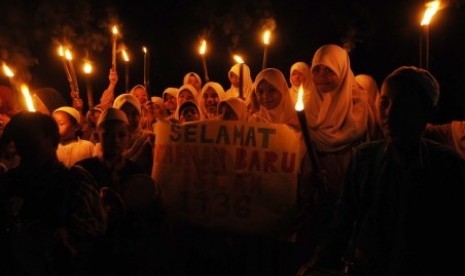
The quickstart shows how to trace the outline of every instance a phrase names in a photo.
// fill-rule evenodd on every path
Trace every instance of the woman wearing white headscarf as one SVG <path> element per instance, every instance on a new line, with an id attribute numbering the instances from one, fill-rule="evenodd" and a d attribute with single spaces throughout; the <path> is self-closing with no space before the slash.
<path id="1" fill-rule="evenodd" d="M 140 121 L 141 127 L 145 130 L 153 131 L 152 130 L 152 125 L 155 121 L 156 119 L 151 116 L 149 111 L 147 110 L 153 108 L 152 104 L 149 99 L 149 95 L 144 85 L 140 84 L 136 84 L 130 91 L 129 94 L 130 94 L 136 97 L 140 104 L 141 108 L 141 117 Z"/>
<path id="2" fill-rule="evenodd" d="M 267 68 L 260 72 L 257 76 L 254 83 L 254 93 L 258 101 L 259 107 L 258 112 L 253 115 L 256 121 L 286 124 L 290 125 L 296 128 L 300 128 L 297 119 L 296 113 L 290 96 L 287 82 L 282 72 L 275 68 Z"/>
<path id="3" fill-rule="evenodd" d="M 306 104 L 308 124 L 317 150 L 319 152 L 336 152 L 349 149 L 355 144 L 359 143 L 366 131 L 366 123 L 368 114 L 366 93 L 358 86 L 353 73 L 350 67 L 350 60 L 347 52 L 339 46 L 330 44 L 321 47 L 314 55 L 311 68 L 312 76 L 312 82 L 310 86 L 310 98 Z"/>
<path id="4" fill-rule="evenodd" d="M 153 96 L 152 98 L 151 96 L 151 100 L 153 104 L 153 110 L 154 116 L 157 120 L 163 118 L 165 118 L 167 115 L 167 111 L 162 97 Z"/>
<path id="5" fill-rule="evenodd" d="M 166 119 L 168 117 L 167 112 L 167 110 L 164 104 L 163 98 L 161 97 L 153 96 L 155 97 L 151 97 L 152 104 L 148 111 L 154 119 L 152 126 L 152 132 L 155 128 L 155 126 L 158 121 Z"/>
<path id="6" fill-rule="evenodd" d="M 183 102 L 178 108 L 176 112 L 176 117 L 175 115 L 176 122 L 181 124 L 184 123 L 198 121 L 203 121 L 204 117 L 198 105 L 195 101 L 188 100 L 188 101 Z"/>
<path id="7" fill-rule="evenodd" d="M 189 84 L 193 86 L 197 91 L 197 93 L 199 93 L 201 92 L 202 84 L 202 80 L 200 76 L 197 73 L 193 72 L 189 72 L 184 76 L 183 81 L 183 85 Z"/>
<path id="8" fill-rule="evenodd" d="M 198 104 L 200 108 L 201 114 L 202 112 L 204 118 L 208 119 L 218 117 L 218 105 L 220 101 L 226 97 L 223 87 L 219 83 L 215 82 L 207 82 L 202 89 L 200 96 L 198 100 Z"/>
<path id="9" fill-rule="evenodd" d="M 305 103 L 308 99 L 309 91 L 308 86 L 310 82 L 310 69 L 307 63 L 303 62 L 296 62 L 291 66 L 290 71 L 289 80 L 291 85 L 289 89 L 290 94 L 293 104 L 297 103 L 298 92 L 301 85 L 304 91 L 303 99 Z"/>
<path id="10" fill-rule="evenodd" d="M 240 121 L 247 122 L 249 118 L 249 114 L 247 109 L 247 105 L 245 101 L 239 98 L 233 97 L 227 97 L 219 102 L 218 107 L 218 114 L 222 120 L 235 120 Z"/>
<path id="11" fill-rule="evenodd" d="M 228 78 L 232 86 L 225 92 L 228 97 L 240 97 L 239 88 L 239 83 L 240 69 L 241 65 L 239 63 L 235 63 L 230 69 L 228 73 Z M 253 82 L 251 75 L 250 68 L 245 64 L 243 64 L 243 81 L 242 86 L 243 90 L 243 98 L 248 104 L 250 101 L 250 97 L 252 93 L 254 87 Z"/>
<path id="12" fill-rule="evenodd" d="M 368 111 L 366 95 L 365 91 L 356 83 L 355 78 L 350 66 L 350 60 L 347 52 L 339 46 L 330 44 L 320 47 L 314 55 L 311 67 L 311 79 L 309 100 L 305 104 L 308 127 L 314 151 L 305 156 L 302 166 L 302 171 L 299 181 L 299 190 L 298 199 L 302 224 L 297 233 L 297 241 L 304 244 L 312 251 L 327 228 L 332 216 L 335 204 L 341 189 L 344 177 L 351 155 L 352 148 L 363 140 L 366 130 Z M 313 164 L 310 157 L 316 157 L 317 167 Z"/>
<path id="13" fill-rule="evenodd" d="M 162 96 L 164 105 L 166 109 L 167 116 L 170 118 L 173 118 L 177 108 L 177 98 L 179 90 L 178 88 L 172 87 L 168 87 L 163 91 Z"/>
<path id="14" fill-rule="evenodd" d="M 183 85 L 179 88 L 177 98 L 177 105 L 178 109 L 179 107 L 183 102 L 188 101 L 193 101 L 197 103 L 198 103 L 198 93 L 195 87 L 189 84 L 184 84 L 186 85 Z"/>

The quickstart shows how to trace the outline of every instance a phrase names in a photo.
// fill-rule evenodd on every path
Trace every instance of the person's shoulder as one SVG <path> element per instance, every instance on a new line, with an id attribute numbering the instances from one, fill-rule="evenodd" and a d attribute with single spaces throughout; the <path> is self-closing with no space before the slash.
<path id="1" fill-rule="evenodd" d="M 92 142 L 88 140 L 84 139 L 79 139 L 78 141 L 81 146 L 88 147 L 95 147 L 95 144 Z"/>
<path id="2" fill-rule="evenodd" d="M 423 138 L 423 140 L 429 151 L 432 157 L 436 160 L 452 160 L 456 161 L 460 163 L 464 163 L 465 161 L 461 155 L 459 153 L 448 146 L 444 144 L 427 138 Z"/>

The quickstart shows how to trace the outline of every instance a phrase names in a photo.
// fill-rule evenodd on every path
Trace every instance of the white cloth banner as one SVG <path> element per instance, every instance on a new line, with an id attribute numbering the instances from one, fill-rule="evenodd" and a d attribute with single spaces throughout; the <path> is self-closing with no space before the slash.
<path id="1" fill-rule="evenodd" d="M 297 177 L 300 167 L 302 141 L 299 133 L 284 124 L 254 123 L 231 121 L 206 121 L 181 125 L 160 121 L 155 128 L 156 138 L 152 176 L 160 187 L 163 205 L 170 217 L 202 226 L 236 232 L 282 237 L 290 234 L 292 230 L 292 223 L 295 217 L 295 208 Z"/>

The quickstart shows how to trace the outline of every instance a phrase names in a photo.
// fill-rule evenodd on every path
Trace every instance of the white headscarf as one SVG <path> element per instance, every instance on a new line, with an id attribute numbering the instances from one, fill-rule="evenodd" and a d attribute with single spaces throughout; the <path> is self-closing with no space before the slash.
<path id="1" fill-rule="evenodd" d="M 165 95 L 170 95 L 176 98 L 177 98 L 179 90 L 178 88 L 174 87 L 168 87 L 163 91 L 162 96 L 163 100 L 165 100 Z"/>
<path id="2" fill-rule="evenodd" d="M 247 122 L 248 120 L 249 114 L 247 109 L 247 105 L 245 101 L 239 98 L 235 97 L 227 97 L 220 101 L 219 105 L 218 103 L 218 108 L 223 102 L 229 106 L 233 109 L 236 114 L 238 118 L 238 121 L 242 121 Z"/>
<path id="3" fill-rule="evenodd" d="M 196 73 L 194 72 L 189 72 L 186 74 L 185 75 L 183 79 L 183 85 L 188 84 L 189 84 L 189 77 L 192 76 L 194 76 L 199 82 L 201 88 L 202 86 L 202 81 L 201 77 Z M 200 92 L 199 90 L 198 92 Z"/>
<path id="4" fill-rule="evenodd" d="M 206 102 L 203 96 L 207 89 L 211 87 L 218 95 L 219 101 L 220 101 L 226 97 L 226 94 L 223 88 L 220 83 L 210 81 L 206 83 L 203 87 L 201 91 L 201 93 L 198 99 L 198 104 L 200 108 L 200 110 L 205 118 L 209 118 L 217 115 L 213 115 L 208 112 L 205 106 Z"/>
<path id="5" fill-rule="evenodd" d="M 198 103 L 198 92 L 195 88 L 195 87 L 189 84 L 184 84 L 178 89 L 177 100 L 177 105 L 179 108 L 180 104 L 179 102 L 180 98 L 179 96 L 183 90 L 187 90 L 193 95 L 194 99 L 195 102 Z"/>
<path id="6" fill-rule="evenodd" d="M 191 101 L 192 100 L 187 100 L 178 107 L 175 114 L 175 119 L 179 121 L 181 118 L 181 114 L 184 109 L 189 106 L 194 106 L 192 107 L 196 108 L 199 113 L 199 120 L 197 121 L 202 121 L 205 119 L 201 112 L 197 102 Z"/>
<path id="7" fill-rule="evenodd" d="M 301 84 L 304 90 L 304 101 L 308 100 L 309 91 L 308 87 L 310 82 L 310 77 L 311 77 L 309 65 L 307 63 L 303 62 L 296 62 L 291 66 L 290 70 L 289 81 L 291 85 L 290 89 L 290 95 L 293 103 L 295 104 L 297 100 L 299 88 L 301 88 L 293 83 L 292 82 L 292 78 L 291 78 L 293 71 L 297 70 L 298 71 L 302 73 L 305 77 L 305 81 Z"/>
<path id="8" fill-rule="evenodd" d="M 281 101 L 277 107 L 273 109 L 269 110 L 262 106 L 259 107 L 258 116 L 260 121 L 276 123 L 282 123 L 289 124 L 297 126 L 298 125 L 297 121 L 296 112 L 292 103 L 287 82 L 282 72 L 275 68 L 267 68 L 260 72 L 257 76 L 254 83 L 254 93 L 256 93 L 257 87 L 263 79 L 265 80 L 275 87 L 282 95 Z"/>
<path id="9" fill-rule="evenodd" d="M 143 90 L 145 93 L 147 101 L 150 99 L 148 98 L 150 98 L 148 93 L 144 85 L 140 84 L 138 84 L 134 86 L 129 92 L 129 94 L 136 96 L 135 94 L 135 90 L 139 88 L 143 89 Z"/>
<path id="10" fill-rule="evenodd" d="M 176 104 L 177 106 L 177 98 L 179 90 L 178 88 L 174 87 L 168 87 L 163 91 L 162 96 L 164 103 L 166 99 L 165 98 L 166 95 L 169 95 L 175 98 Z M 175 116 L 175 110 L 173 113 L 168 116 L 173 117 Z M 167 114 L 169 114 L 169 112 L 172 112 L 166 109 Z"/>
<path id="11" fill-rule="evenodd" d="M 243 89 L 243 97 L 246 101 L 248 104 L 250 96 L 253 90 L 254 85 L 253 82 L 251 75 L 250 69 L 244 62 L 243 67 L 243 81 L 242 85 Z M 237 88 L 231 85 L 231 86 L 226 92 L 227 96 L 230 97 L 239 97 L 239 88 Z M 228 77 L 233 73 L 237 75 L 238 76 L 240 76 L 240 65 L 241 64 L 237 63 L 232 66 L 228 72 Z"/>
<path id="12" fill-rule="evenodd" d="M 154 105 L 156 105 L 160 108 L 161 112 L 160 117 L 163 118 L 167 116 L 167 112 L 166 108 L 164 104 L 164 101 L 162 97 L 153 96 L 152 98 L 151 96 L 151 101 L 152 101 Z"/>
<path id="13" fill-rule="evenodd" d="M 336 90 L 324 93 L 319 93 L 312 80 L 310 88 L 310 98 L 306 105 L 306 112 L 308 124 L 310 128 L 310 134 L 317 150 L 332 152 L 341 150 L 360 140 L 366 132 L 368 111 L 366 94 L 360 86 L 356 83 L 354 75 L 350 67 L 350 60 L 347 52 L 342 48 L 336 45 L 329 44 L 321 47 L 317 50 L 313 58 L 312 63 L 311 70 L 318 65 L 323 65 L 329 68 L 336 74 L 339 79 L 339 83 Z"/>

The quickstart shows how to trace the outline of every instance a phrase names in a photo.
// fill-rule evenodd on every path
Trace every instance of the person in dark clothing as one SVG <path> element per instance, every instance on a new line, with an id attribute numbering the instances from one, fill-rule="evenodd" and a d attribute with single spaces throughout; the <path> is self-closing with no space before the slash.
<path id="1" fill-rule="evenodd" d="M 431 117 L 439 98 L 439 84 L 428 71 L 412 67 L 399 67 L 384 80 L 378 104 L 378 118 L 386 140 L 359 145 L 356 149 L 350 163 L 332 227 L 318 251 L 309 262 L 300 269 L 297 275 L 311 275 L 328 267 L 337 271 L 343 266 L 342 257 L 344 257 L 345 270 L 350 275 L 456 275 L 461 269 L 459 253 L 462 248 L 463 224 L 459 222 L 464 206 L 460 191 L 465 183 L 465 161 L 453 150 L 423 137 L 422 134 L 428 121 Z"/>
<path id="2" fill-rule="evenodd" d="M 160 237 L 160 226 L 163 216 L 159 204 L 156 186 L 152 179 L 134 162 L 124 156 L 129 140 L 128 120 L 125 113 L 118 109 L 110 107 L 102 113 L 97 128 L 102 149 L 101 153 L 97 157 L 87 158 L 76 163 L 73 169 L 85 174 L 95 182 L 107 210 L 108 218 L 108 227 L 106 233 L 98 240 L 93 262 L 96 274 L 115 275 L 155 275 L 160 272 L 158 253 L 161 253 L 159 241 Z"/>
<path id="3" fill-rule="evenodd" d="M 0 268 L 0 275 L 70 275 L 72 271 L 71 258 L 77 252 L 70 238 L 70 231 L 72 227 L 70 218 L 72 197 L 77 187 L 69 171 L 57 158 L 56 151 L 59 140 L 58 128 L 55 122 L 50 116 L 34 112 L 20 112 L 12 117 L 1 138 L 14 143 L 17 153 L 21 158 L 19 166 L 8 171 L 0 176 L 0 199 L 1 203 L 0 226 L 1 239 L 0 251 L 2 252 Z"/>

